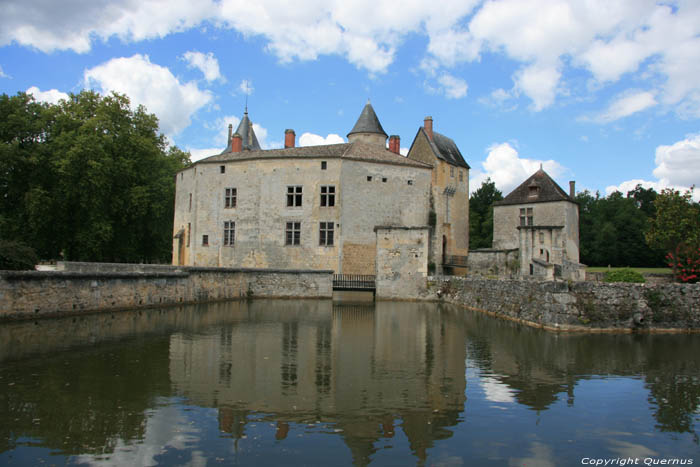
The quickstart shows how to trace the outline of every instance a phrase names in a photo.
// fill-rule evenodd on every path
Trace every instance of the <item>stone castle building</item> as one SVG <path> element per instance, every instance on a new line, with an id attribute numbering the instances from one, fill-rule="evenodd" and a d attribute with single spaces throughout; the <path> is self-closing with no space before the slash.
<path id="1" fill-rule="evenodd" d="M 392 267 L 403 267 L 392 257 L 410 255 L 423 259 L 417 269 L 415 261 L 405 263 L 406 273 L 426 274 L 430 264 L 439 272 L 452 262 L 459 266 L 468 252 L 469 167 L 453 140 L 434 131 L 432 117 L 427 117 L 415 136 L 407 157 L 399 155 L 400 141 L 399 136 L 388 137 L 369 101 L 348 136 L 348 143 L 318 146 L 296 147 L 294 130 L 285 130 L 285 148 L 264 150 L 260 146 L 246 111 L 236 131 L 229 126 L 228 146 L 222 153 L 199 161 L 177 174 L 174 224 L 173 265 L 295 269 L 325 269 L 345 274 L 377 274 L 378 240 L 380 236 L 383 256 L 393 260 Z"/>

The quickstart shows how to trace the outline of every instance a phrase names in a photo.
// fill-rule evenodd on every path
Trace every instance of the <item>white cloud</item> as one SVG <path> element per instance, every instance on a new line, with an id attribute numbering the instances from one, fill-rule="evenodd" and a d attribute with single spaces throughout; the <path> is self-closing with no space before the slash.
<path id="1" fill-rule="evenodd" d="M 0 46 L 14 42 L 46 52 L 69 49 L 79 53 L 90 51 L 93 40 L 117 37 L 124 41 L 136 41 L 163 37 L 174 32 L 187 30 L 199 24 L 216 10 L 216 4 L 211 0 L 171 0 L 165 5 L 160 0 L 76 0 L 60 2 L 51 2 L 24 0 L 4 0 L 3 5 L 3 14 L 0 23 Z"/>
<path id="2" fill-rule="evenodd" d="M 254 92 L 254 88 L 252 84 L 252 81 L 243 79 L 239 85 L 239 89 L 243 94 L 250 95 Z"/>
<path id="3" fill-rule="evenodd" d="M 32 86 L 26 90 L 26 93 L 34 96 L 37 101 L 45 102 L 51 104 L 58 104 L 60 100 L 69 100 L 69 95 L 56 89 L 51 89 L 47 91 L 41 91 L 37 86 Z"/>
<path id="4" fill-rule="evenodd" d="M 260 0 L 253 2 L 238 0 L 171 0 L 165 9 L 161 0 L 73 0 L 65 2 L 48 2 L 36 0 L 4 0 L 0 27 L 0 46 L 14 42 L 46 52 L 69 49 L 82 53 L 90 50 L 94 41 L 116 37 L 123 41 L 138 41 L 161 37 L 205 24 L 212 28 L 234 29 L 247 37 L 258 37 L 265 41 L 267 50 L 283 62 L 295 60 L 313 60 L 322 55 L 337 55 L 371 74 L 386 72 L 406 38 L 413 35 L 427 36 L 428 41 L 421 67 L 431 79 L 438 76 L 461 63 L 477 61 L 486 53 L 500 54 L 516 63 L 511 96 L 528 96 L 535 111 L 551 107 L 562 91 L 562 81 L 573 68 L 586 70 L 600 86 L 619 81 L 624 75 L 631 74 L 654 94 L 657 101 L 685 118 L 700 118 L 700 7 L 697 1 L 659 2 L 655 0 L 588 0 L 512 0 L 486 1 L 443 0 L 439 5 L 421 0 L 405 0 L 398 8 L 393 0 L 300 0 L 292 6 L 284 0 Z M 214 79 L 212 70 L 206 79 Z"/>
<path id="5" fill-rule="evenodd" d="M 487 178 L 491 178 L 497 187 L 505 196 L 521 183 L 538 170 L 541 164 L 546 172 L 554 179 L 565 173 L 566 169 L 554 160 L 544 160 L 521 158 L 518 151 L 508 142 L 495 144 L 489 147 L 487 158 L 482 164 L 482 169 L 471 170 L 469 187 L 472 192 L 478 189 Z"/>
<path id="6" fill-rule="evenodd" d="M 105 93 L 112 91 L 125 94 L 130 98 L 133 105 L 144 105 L 148 112 L 152 112 L 159 118 L 161 131 L 170 136 L 177 134 L 191 124 L 192 115 L 212 100 L 212 94 L 208 91 L 199 89 L 195 82 L 182 83 L 165 67 L 151 63 L 148 56 L 138 54 L 127 58 L 116 58 L 83 72 L 85 85 Z"/>
<path id="7" fill-rule="evenodd" d="M 515 89 L 522 91 L 532 99 L 532 106 L 533 110 L 538 111 L 550 106 L 554 101 L 556 96 L 561 73 L 556 65 L 546 65 L 534 64 L 520 70 L 514 75 Z"/>
<path id="8" fill-rule="evenodd" d="M 657 105 L 654 93 L 647 91 L 630 90 L 616 97 L 605 111 L 592 120 L 602 123 L 608 123 L 631 115 Z"/>
<path id="9" fill-rule="evenodd" d="M 299 138 L 299 146 L 310 146 L 325 145 L 345 143 L 346 142 L 344 138 L 337 134 L 329 134 L 325 137 L 316 134 L 305 132 Z"/>
<path id="10" fill-rule="evenodd" d="M 437 79 L 442 91 L 446 97 L 453 99 L 457 99 L 465 97 L 467 93 L 468 86 L 465 80 L 456 77 L 446 73 L 444 73 Z"/>
<path id="11" fill-rule="evenodd" d="M 1 66 L 0 67 L 0 78 L 10 78 L 10 76 L 6 74 L 3 70 Z"/>
<path id="12" fill-rule="evenodd" d="M 206 80 L 210 82 L 217 80 L 225 81 L 224 77 L 221 75 L 218 61 L 211 52 L 206 54 L 196 51 L 187 51 L 182 57 L 188 64 L 188 68 L 197 68 L 203 73 Z"/>
<path id="13" fill-rule="evenodd" d="M 198 161 L 207 157 L 213 156 L 221 153 L 225 148 L 223 147 L 217 147 L 215 148 L 203 148 L 199 149 L 195 148 L 190 148 L 186 149 L 191 153 L 191 161 L 194 162 Z"/>
<path id="14" fill-rule="evenodd" d="M 619 184 L 606 187 L 606 193 L 609 194 L 615 191 L 619 191 L 624 194 L 635 188 L 637 184 L 641 184 L 644 188 L 654 188 L 657 192 L 664 188 L 672 188 L 683 191 L 694 185 L 700 186 L 700 134 L 687 136 L 688 137 L 671 145 L 662 145 L 657 147 L 655 158 L 656 168 L 652 171 L 657 180 L 653 181 L 638 179 L 624 181 Z M 696 189 L 693 194 L 695 200 L 700 202 L 700 190 Z"/>
<path id="15" fill-rule="evenodd" d="M 695 185 L 700 186 L 700 134 L 696 134 L 671 145 L 662 145 L 656 148 L 655 162 L 657 166 L 653 171 L 653 175 L 662 180 L 667 180 L 670 184 L 680 186 L 688 186 Z"/>

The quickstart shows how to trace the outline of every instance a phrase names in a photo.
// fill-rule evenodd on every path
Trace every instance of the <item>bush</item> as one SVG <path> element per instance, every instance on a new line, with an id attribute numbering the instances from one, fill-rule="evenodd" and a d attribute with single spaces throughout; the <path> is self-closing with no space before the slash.
<path id="1" fill-rule="evenodd" d="M 36 252 L 32 248 L 21 242 L 0 240 L 0 270 L 32 270 L 38 262 L 38 258 Z"/>
<path id="2" fill-rule="evenodd" d="M 625 268 L 623 269 L 607 271 L 604 277 L 604 282 L 616 282 L 639 283 L 644 283 L 645 279 L 642 274 L 630 268 Z"/>

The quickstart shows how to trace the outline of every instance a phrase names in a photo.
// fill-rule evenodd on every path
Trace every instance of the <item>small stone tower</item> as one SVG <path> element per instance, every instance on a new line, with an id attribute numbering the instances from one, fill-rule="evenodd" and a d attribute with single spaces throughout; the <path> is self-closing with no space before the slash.
<path id="1" fill-rule="evenodd" d="M 380 146 L 385 149 L 386 143 L 387 135 L 383 129 L 375 113 L 371 104 L 368 100 L 352 130 L 347 135 L 349 143 L 359 142 L 363 142 Z"/>

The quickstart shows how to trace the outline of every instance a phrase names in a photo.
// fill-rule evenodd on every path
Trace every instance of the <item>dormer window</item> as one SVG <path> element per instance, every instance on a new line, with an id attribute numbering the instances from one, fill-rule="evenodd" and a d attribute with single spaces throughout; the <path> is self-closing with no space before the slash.
<path id="1" fill-rule="evenodd" d="M 539 184 L 533 181 L 528 187 L 528 197 L 531 198 L 535 198 L 539 196 L 540 188 Z"/>

